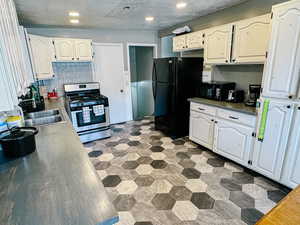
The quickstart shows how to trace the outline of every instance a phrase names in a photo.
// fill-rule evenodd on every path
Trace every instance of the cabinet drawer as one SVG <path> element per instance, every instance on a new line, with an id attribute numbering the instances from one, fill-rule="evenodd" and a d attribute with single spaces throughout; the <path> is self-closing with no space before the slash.
<path id="1" fill-rule="evenodd" d="M 216 114 L 216 109 L 215 107 L 211 107 L 203 104 L 193 103 L 192 101 L 191 106 L 191 110 L 198 112 L 204 113 L 210 115 L 215 116 Z"/>
<path id="2" fill-rule="evenodd" d="M 218 114 L 218 117 L 232 121 L 234 121 L 238 123 L 240 123 L 253 127 L 255 127 L 256 121 L 256 117 L 254 116 L 242 113 L 235 112 L 233 111 L 218 109 L 217 116 Z"/>

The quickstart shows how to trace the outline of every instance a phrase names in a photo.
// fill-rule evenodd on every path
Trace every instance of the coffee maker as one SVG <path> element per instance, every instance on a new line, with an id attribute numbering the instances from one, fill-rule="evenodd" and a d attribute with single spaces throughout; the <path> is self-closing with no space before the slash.
<path id="1" fill-rule="evenodd" d="M 258 98 L 259 100 L 261 89 L 261 85 L 249 85 L 249 94 L 248 92 L 249 97 L 248 101 L 245 103 L 247 106 L 256 107 L 256 103 Z"/>

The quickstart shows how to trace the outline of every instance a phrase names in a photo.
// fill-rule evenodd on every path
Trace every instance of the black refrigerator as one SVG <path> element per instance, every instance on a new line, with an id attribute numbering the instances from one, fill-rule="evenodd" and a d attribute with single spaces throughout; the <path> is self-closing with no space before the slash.
<path id="1" fill-rule="evenodd" d="M 198 95 L 202 82 L 203 62 L 203 58 L 185 58 L 173 57 L 171 58 L 164 58 L 154 59 L 153 74 L 153 92 L 155 109 L 154 113 L 155 119 L 155 129 L 160 131 L 174 138 L 180 138 L 188 135 L 189 131 L 189 103 L 187 99 Z"/>

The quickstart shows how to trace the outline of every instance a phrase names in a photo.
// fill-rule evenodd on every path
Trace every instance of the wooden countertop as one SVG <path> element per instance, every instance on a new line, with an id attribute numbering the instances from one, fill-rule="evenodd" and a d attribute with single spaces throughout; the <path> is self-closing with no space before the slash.
<path id="1" fill-rule="evenodd" d="M 258 225 L 299 225 L 300 223 L 300 186 L 299 186 L 295 189 L 282 200 L 280 201 L 278 205 L 274 208 L 259 221 L 255 224 Z"/>

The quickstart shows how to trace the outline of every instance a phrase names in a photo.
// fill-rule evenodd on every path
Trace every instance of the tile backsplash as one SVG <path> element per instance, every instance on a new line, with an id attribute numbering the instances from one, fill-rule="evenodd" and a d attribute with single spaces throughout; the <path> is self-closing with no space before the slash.
<path id="1" fill-rule="evenodd" d="M 45 86 L 47 89 L 47 91 L 51 91 L 55 88 L 58 88 L 57 89 L 59 96 L 63 96 L 64 94 L 63 85 L 66 84 L 73 83 L 88 82 L 92 82 L 93 80 L 93 66 L 91 62 L 57 62 L 53 63 L 53 68 L 55 76 L 53 79 L 48 80 L 40 81 L 40 86 Z"/>

